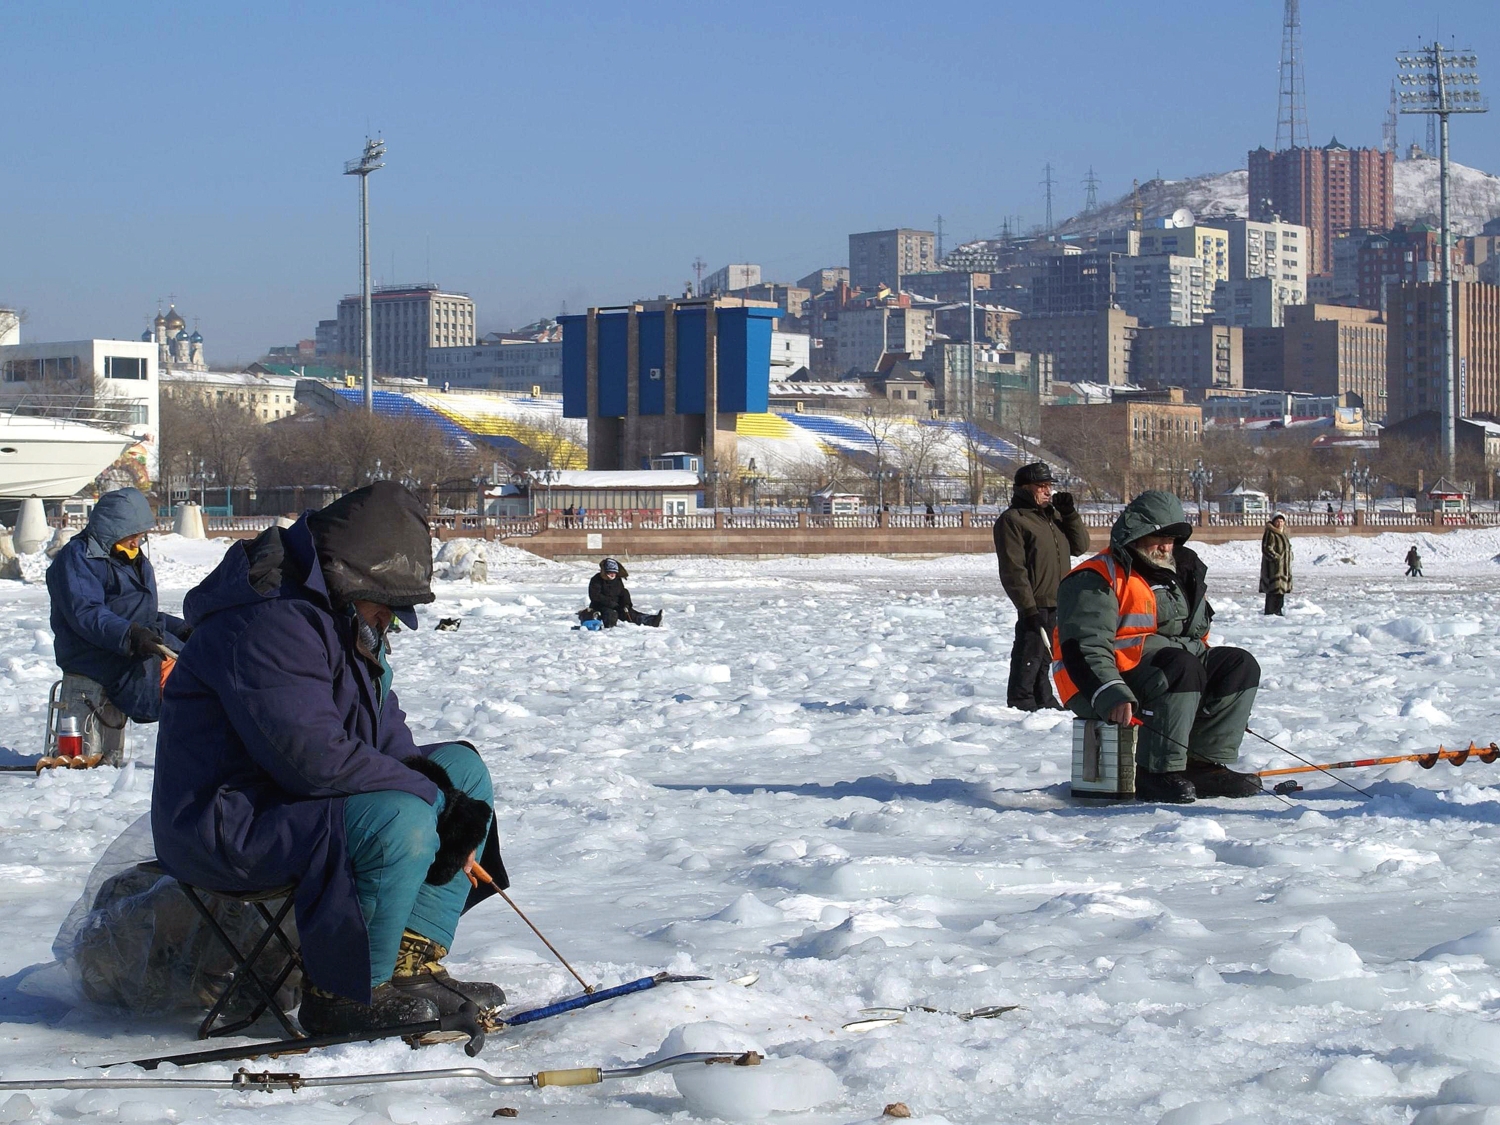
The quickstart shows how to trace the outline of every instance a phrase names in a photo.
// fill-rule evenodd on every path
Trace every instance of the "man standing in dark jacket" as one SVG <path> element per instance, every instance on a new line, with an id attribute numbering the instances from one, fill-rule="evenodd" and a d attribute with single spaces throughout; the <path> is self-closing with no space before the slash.
<path id="1" fill-rule="evenodd" d="M 159 611 L 154 571 L 141 548 L 146 535 L 155 527 L 155 518 L 147 499 L 138 489 L 126 487 L 100 496 L 83 531 L 61 549 L 45 575 L 50 596 L 55 658 L 64 674 L 60 694 L 61 718 L 76 718 L 84 737 L 84 756 L 112 765 L 123 764 L 126 719 L 150 724 L 159 718 L 161 703 L 161 651 L 179 649 L 188 631 L 182 619 Z"/>
<path id="2" fill-rule="evenodd" d="M 1053 491 L 1054 478 L 1045 462 L 1024 465 L 1015 475 L 1012 504 L 995 522 L 994 538 L 1002 586 L 1016 608 L 1017 617 L 1007 693 L 1008 706 L 1027 711 L 1059 707 L 1048 679 L 1050 637 L 1055 626 L 1058 584 L 1071 567 L 1071 557 L 1089 550 L 1089 536 L 1070 493 Z"/>
<path id="3" fill-rule="evenodd" d="M 587 616 L 601 621 L 604 628 L 612 628 L 622 620 L 633 624 L 657 627 L 661 626 L 662 612 L 646 615 L 634 609 L 631 596 L 623 581 L 629 574 L 615 558 L 605 558 L 601 564 L 600 570 L 591 578 L 589 586 L 589 607 L 579 616 Z"/>
<path id="4" fill-rule="evenodd" d="M 415 605 L 433 601 L 430 534 L 420 501 L 400 485 L 381 480 L 301 519 L 231 547 L 219 567 L 187 596 L 184 609 L 194 632 L 165 688 L 150 816 L 159 860 L 171 875 L 197 886 L 226 893 L 264 891 L 295 882 L 296 921 L 307 975 L 298 1019 L 309 1034 L 349 1032 L 430 1020 L 472 1001 L 485 1009 L 503 1003 L 504 993 L 492 983 L 454 981 L 441 966 L 461 913 L 492 891 L 471 892 L 467 875 L 476 855 L 502 888 L 508 885 L 495 840 L 491 778 L 477 752 L 466 743 L 416 745 L 391 683 L 386 632 L 393 617 L 416 629 Z"/>

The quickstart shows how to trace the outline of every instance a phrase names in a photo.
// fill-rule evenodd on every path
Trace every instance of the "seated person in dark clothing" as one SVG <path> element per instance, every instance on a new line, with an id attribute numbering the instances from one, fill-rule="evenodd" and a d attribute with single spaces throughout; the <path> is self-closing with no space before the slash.
<path id="1" fill-rule="evenodd" d="M 600 571 L 592 577 L 589 586 L 589 607 L 579 613 L 579 617 L 600 620 L 605 628 L 611 628 L 621 621 L 627 621 L 633 624 L 660 627 L 662 620 L 662 611 L 649 615 L 643 614 L 634 609 L 630 593 L 623 583 L 628 573 L 615 558 L 605 558 L 601 564 Z"/>

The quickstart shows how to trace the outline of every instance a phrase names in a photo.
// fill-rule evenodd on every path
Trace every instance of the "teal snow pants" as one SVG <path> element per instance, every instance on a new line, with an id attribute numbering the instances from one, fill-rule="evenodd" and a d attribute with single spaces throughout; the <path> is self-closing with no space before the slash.
<path id="1" fill-rule="evenodd" d="M 436 824 L 443 799 L 433 806 L 415 795 L 397 791 L 383 791 L 347 797 L 344 814 L 346 839 L 353 866 L 359 904 L 367 928 L 373 988 L 391 979 L 403 933 L 406 928 L 449 948 L 471 885 L 462 870 L 441 887 L 427 884 L 424 879 L 440 844 Z M 428 756 L 446 771 L 456 789 L 493 807 L 492 783 L 486 767 L 477 752 L 461 743 L 447 743 Z"/>

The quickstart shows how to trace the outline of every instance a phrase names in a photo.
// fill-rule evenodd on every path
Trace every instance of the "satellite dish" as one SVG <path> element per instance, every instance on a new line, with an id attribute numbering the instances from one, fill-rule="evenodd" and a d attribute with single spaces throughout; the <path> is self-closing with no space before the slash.
<path id="1" fill-rule="evenodd" d="M 1192 227 L 1195 222 L 1195 217 L 1192 211 L 1186 208 L 1179 208 L 1172 214 L 1170 222 L 1173 227 L 1180 228 Z"/>

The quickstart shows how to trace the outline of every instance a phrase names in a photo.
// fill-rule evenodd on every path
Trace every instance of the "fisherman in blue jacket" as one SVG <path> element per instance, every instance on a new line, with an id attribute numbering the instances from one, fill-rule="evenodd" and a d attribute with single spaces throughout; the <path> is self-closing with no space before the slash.
<path id="1" fill-rule="evenodd" d="M 497 848 L 490 774 L 475 749 L 463 742 L 417 746 L 391 684 L 386 633 L 393 617 L 415 629 L 414 605 L 433 601 L 430 532 L 419 500 L 399 484 L 380 480 L 296 521 L 231 547 L 215 571 L 186 596 L 183 610 L 194 632 L 166 686 L 157 753 L 151 814 L 158 859 L 171 875 L 211 891 L 250 893 L 296 882 L 295 911 L 306 975 L 299 1021 L 308 1034 L 343 1033 L 436 1019 L 470 1000 L 487 1009 L 503 1003 L 505 994 L 493 983 L 454 981 L 441 966 L 462 912 L 493 891 L 471 889 L 467 874 L 476 857 L 502 888 L 508 885 Z"/>
<path id="2" fill-rule="evenodd" d="M 159 611 L 154 571 L 141 546 L 156 520 L 146 496 L 130 486 L 100 496 L 83 531 L 61 549 L 47 571 L 55 658 L 64 673 L 60 699 L 63 718 L 75 717 L 84 736 L 84 755 L 112 765 L 123 764 L 126 719 L 142 723 L 156 722 L 161 710 L 161 652 L 178 650 L 189 631 L 181 619 Z"/>

